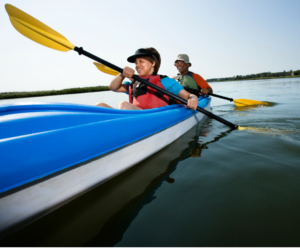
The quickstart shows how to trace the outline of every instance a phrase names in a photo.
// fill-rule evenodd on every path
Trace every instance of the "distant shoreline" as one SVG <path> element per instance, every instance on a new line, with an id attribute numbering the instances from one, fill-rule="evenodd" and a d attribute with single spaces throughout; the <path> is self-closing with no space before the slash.
<path id="1" fill-rule="evenodd" d="M 25 98 L 32 97 L 48 96 L 57 95 L 76 94 L 91 92 L 93 92 L 109 91 L 109 90 L 108 86 L 99 86 L 95 87 L 91 87 L 77 88 L 72 88 L 60 90 L 41 91 L 25 92 L 10 92 L 0 93 L 0 100 L 5 99 Z"/>
<path id="2" fill-rule="evenodd" d="M 238 81 L 255 80 L 259 80 L 270 79 L 274 79 L 291 78 L 300 78 L 300 75 L 295 75 L 297 76 L 288 76 L 272 77 L 267 77 L 253 78 L 237 79 L 239 78 L 235 79 L 236 78 L 227 79 L 221 80 L 223 79 L 218 80 L 218 79 L 211 80 L 209 79 L 205 81 L 210 82 L 219 82 L 234 81 Z"/>
<path id="3" fill-rule="evenodd" d="M 41 91 L 25 92 L 8 92 L 0 93 L 0 100 L 5 99 L 27 98 L 32 97 L 50 96 L 55 95 L 79 94 L 81 93 L 94 92 L 109 91 L 109 90 L 108 86 L 98 86 L 96 87 L 72 88 L 60 90 Z M 208 82 L 221 82 L 236 81 L 257 80 L 273 79 L 292 78 L 300 78 L 300 74 L 295 76 L 291 76 L 271 77 L 254 78 L 244 79 L 237 79 L 215 80 L 205 80 Z"/>

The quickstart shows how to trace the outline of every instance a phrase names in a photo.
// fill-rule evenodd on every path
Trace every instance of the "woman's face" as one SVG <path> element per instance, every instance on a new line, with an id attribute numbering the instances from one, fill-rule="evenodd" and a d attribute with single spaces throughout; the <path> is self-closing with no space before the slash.
<path id="1" fill-rule="evenodd" d="M 136 71 L 137 71 L 139 76 L 144 76 L 151 75 L 153 73 L 154 69 L 155 62 L 152 63 L 146 60 L 147 59 L 140 58 L 136 58 L 135 62 L 136 66 Z"/>

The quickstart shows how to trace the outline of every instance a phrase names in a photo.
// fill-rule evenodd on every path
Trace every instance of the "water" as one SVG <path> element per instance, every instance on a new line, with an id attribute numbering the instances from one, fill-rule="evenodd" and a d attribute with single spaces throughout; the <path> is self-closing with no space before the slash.
<path id="1" fill-rule="evenodd" d="M 111 106 L 116 108 L 119 103 L 120 102 L 128 99 L 128 95 L 127 95 L 123 93 L 117 93 L 109 91 L 103 91 L 101 92 L 97 92 L 77 94 L 60 95 L 50 96 L 46 96 L 30 98 L 8 99 L 6 99 L 0 100 L 0 105 L 3 104 L 19 103 L 28 102 L 55 102 L 72 103 L 90 105 L 94 105 L 100 102 L 104 102 L 110 104 Z"/>
<path id="2" fill-rule="evenodd" d="M 233 123 L 252 128 L 251 130 L 232 130 L 215 120 L 207 118 L 170 145 L 132 168 L 55 211 L 38 220 L 1 241 L 0 246 L 93 246 L 141 247 L 247 247 L 300 246 L 299 231 L 300 189 L 300 113 L 299 108 L 300 78 L 290 79 L 212 83 L 213 88 L 216 94 L 236 99 L 243 98 L 269 102 L 270 106 L 238 108 L 228 101 L 216 98 L 212 102 L 212 112 Z M 125 95 L 105 92 L 23 99 L 21 101 L 48 101 L 93 104 L 103 101 L 115 106 L 122 100 L 127 100 Z M 12 103 L 8 99 L 0 103 Z"/>

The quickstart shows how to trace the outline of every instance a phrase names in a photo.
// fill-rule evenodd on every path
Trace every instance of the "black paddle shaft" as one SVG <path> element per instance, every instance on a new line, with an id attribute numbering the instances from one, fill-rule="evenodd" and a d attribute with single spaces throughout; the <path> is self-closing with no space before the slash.
<path id="1" fill-rule="evenodd" d="M 187 105 L 187 101 L 171 93 L 166 90 L 159 87 L 143 79 L 136 75 L 133 75 L 133 79 L 137 81 L 141 82 L 162 93 L 186 105 Z M 75 47 L 74 50 L 78 52 L 80 56 L 81 54 L 86 56 L 94 60 L 107 66 L 108 67 L 121 73 L 123 72 L 123 69 L 112 64 L 94 55 L 93 55 L 86 51 L 84 51 L 82 47 L 78 48 L 79 47 Z M 233 129 L 238 129 L 238 125 L 236 125 L 217 116 L 210 112 L 206 111 L 206 110 L 199 107 L 197 107 L 197 111 L 198 111 L 228 126 Z"/>
<path id="2" fill-rule="evenodd" d="M 184 87 L 184 89 L 193 94 L 194 94 L 199 97 L 200 95 L 199 93 L 200 89 L 199 91 L 195 89 L 187 87 Z M 230 100 L 228 101 L 233 101 L 233 99 L 231 98 L 226 97 L 211 93 L 208 93 L 208 95 L 209 95 L 223 99 Z"/>
<path id="3" fill-rule="evenodd" d="M 223 99 L 228 100 L 232 102 L 234 100 L 231 98 L 226 97 L 211 93 L 208 93 L 208 95 L 209 95 Z"/>

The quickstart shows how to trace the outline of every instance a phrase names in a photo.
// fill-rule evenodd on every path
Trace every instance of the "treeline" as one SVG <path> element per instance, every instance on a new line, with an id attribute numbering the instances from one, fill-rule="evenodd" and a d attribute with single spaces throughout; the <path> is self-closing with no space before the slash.
<path id="1" fill-rule="evenodd" d="M 41 91 L 27 92 L 8 92 L 0 93 L 0 99 L 11 99 L 18 98 L 37 97 L 41 96 L 60 95 L 71 94 L 91 92 L 107 91 L 109 90 L 108 86 L 99 86 L 95 87 L 91 87 L 77 88 L 72 88 L 60 90 Z"/>
<path id="2" fill-rule="evenodd" d="M 277 78 L 294 77 L 300 77 L 300 70 L 294 71 L 290 70 L 290 71 L 277 72 L 273 73 L 269 72 L 265 72 L 256 74 L 244 75 L 238 75 L 233 77 L 219 78 L 209 79 L 205 80 L 208 82 L 221 81 L 227 81 L 246 80 L 265 79 Z"/>

